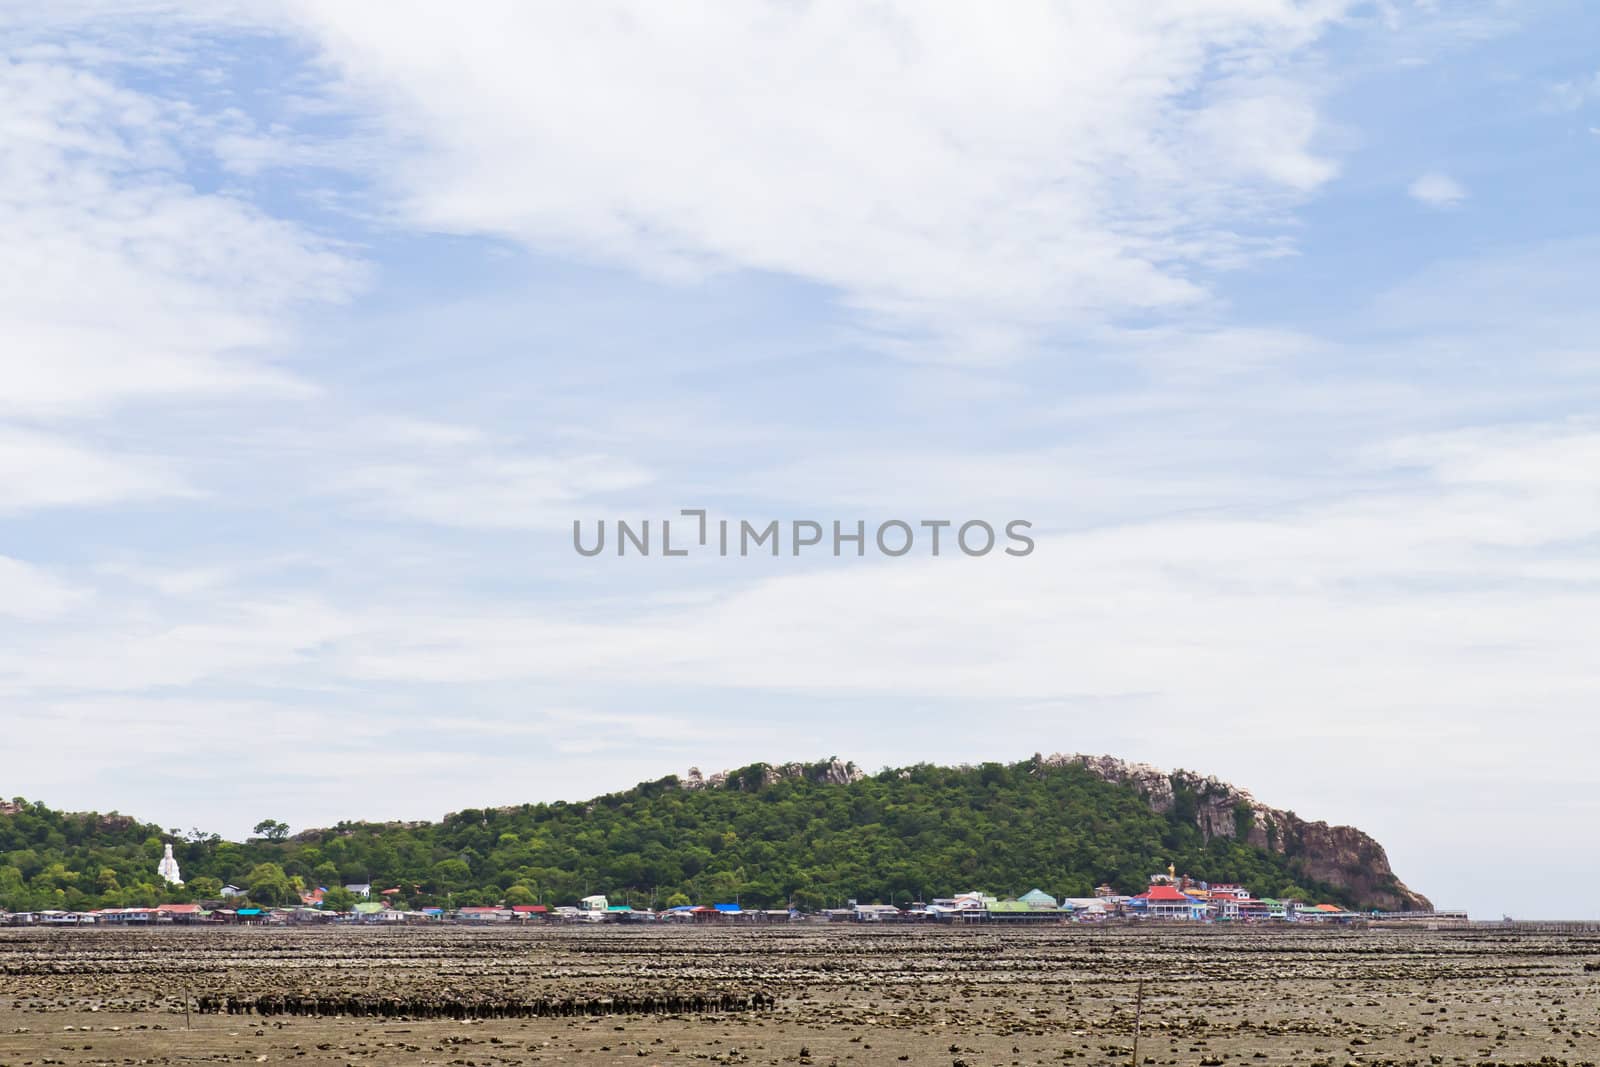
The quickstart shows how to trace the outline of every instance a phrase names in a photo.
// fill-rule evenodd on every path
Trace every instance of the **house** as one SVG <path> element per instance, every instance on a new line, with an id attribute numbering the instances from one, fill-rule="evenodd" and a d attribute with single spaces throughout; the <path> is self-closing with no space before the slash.
<path id="1" fill-rule="evenodd" d="M 346 891 L 360 898 L 365 898 L 371 895 L 372 887 L 370 883 L 353 883 L 342 886 Z"/>
<path id="2" fill-rule="evenodd" d="M 496 906 L 464 906 L 457 909 L 455 914 L 458 921 L 479 923 L 488 922 L 505 922 L 510 921 L 515 917 L 515 913 L 509 909 Z"/>
<path id="3" fill-rule="evenodd" d="M 187 924 L 199 921 L 204 917 L 201 905 L 192 903 L 185 904 L 164 904 L 157 907 L 155 917 L 157 921 Z"/>
<path id="4" fill-rule="evenodd" d="M 234 898 L 246 896 L 246 891 L 242 888 L 231 884 L 224 885 L 220 891 L 220 896 L 224 898 Z"/>
<path id="5" fill-rule="evenodd" d="M 979 891 L 974 891 L 947 898 L 937 898 L 926 906 L 925 912 L 928 919 L 938 921 L 981 921 L 987 916 L 987 907 L 997 899 Z"/>
<path id="6" fill-rule="evenodd" d="M 96 916 L 92 913 L 71 912 L 58 910 L 46 910 L 38 913 L 38 920 L 45 925 L 78 925 L 93 924 L 96 920 Z"/>
<path id="7" fill-rule="evenodd" d="M 1053 911 L 1058 909 L 1058 903 L 1056 898 L 1036 888 L 1022 895 L 1018 900 L 1037 910 Z"/>
<path id="8" fill-rule="evenodd" d="M 1131 898 L 1130 905 L 1150 919 L 1197 921 L 1207 917 L 1207 903 L 1188 896 L 1169 884 L 1152 884 L 1146 893 Z"/>
<path id="9" fill-rule="evenodd" d="M 872 904 L 857 904 L 852 910 L 852 920 L 858 922 L 873 922 L 896 921 L 902 918 L 901 910 L 892 905 Z"/>
<path id="10" fill-rule="evenodd" d="M 1267 900 L 1246 897 L 1233 902 L 1239 920 L 1246 921 L 1263 921 L 1271 917 L 1271 910 Z"/>
<path id="11" fill-rule="evenodd" d="M 1099 921 L 1104 919 L 1115 910 L 1115 904 L 1107 899 L 1093 897 L 1089 898 L 1066 898 L 1060 903 L 1063 910 L 1070 909 L 1074 918 L 1079 921 Z"/>

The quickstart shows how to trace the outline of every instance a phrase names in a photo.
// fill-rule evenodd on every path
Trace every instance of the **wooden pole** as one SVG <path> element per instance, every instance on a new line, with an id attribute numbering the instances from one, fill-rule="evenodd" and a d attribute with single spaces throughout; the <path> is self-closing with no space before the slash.
<path id="1" fill-rule="evenodd" d="M 185 1031 L 190 1029 L 190 989 L 185 985 L 184 992 L 185 1027 Z"/>
<path id="2" fill-rule="evenodd" d="M 1135 1025 L 1133 1038 L 1132 1059 L 1133 1067 L 1139 1066 L 1138 1050 L 1141 1032 L 1142 1016 L 1142 998 L 1144 981 L 1141 977 L 1138 983 L 1136 996 L 1135 1019 Z"/>

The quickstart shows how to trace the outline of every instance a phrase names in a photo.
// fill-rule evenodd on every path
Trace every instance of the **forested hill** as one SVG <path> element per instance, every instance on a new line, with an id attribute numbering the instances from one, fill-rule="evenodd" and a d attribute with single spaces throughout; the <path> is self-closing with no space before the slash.
<path id="1" fill-rule="evenodd" d="M 0 908 L 15 910 L 143 905 L 213 896 L 226 881 L 246 888 L 258 904 L 293 903 L 301 888 L 359 883 L 398 889 L 406 904 L 567 903 L 591 892 L 638 904 L 739 900 L 746 904 L 828 906 L 848 899 L 902 903 L 976 888 L 1006 896 L 1037 887 L 1058 896 L 1088 896 L 1101 882 L 1134 893 L 1170 864 L 1199 879 L 1243 883 L 1259 895 L 1310 897 L 1352 905 L 1386 904 L 1403 888 L 1386 867 L 1343 885 L 1313 877 L 1316 857 L 1298 854 L 1295 840 L 1252 844 L 1249 804 L 1234 805 L 1238 833 L 1220 833 L 1195 816 L 1205 798 L 1194 794 L 1194 776 L 1171 775 L 1155 805 L 1147 787 L 1111 779 L 1081 761 L 1037 758 L 1014 764 L 953 768 L 919 765 L 866 776 L 837 761 L 777 768 L 759 764 L 705 781 L 670 777 L 581 803 L 560 802 L 457 812 L 436 823 L 353 823 L 287 836 L 287 828 L 265 819 L 257 836 L 240 844 L 194 830 L 181 835 L 119 815 L 65 814 L 26 801 L 0 807 Z M 175 890 L 162 886 L 156 870 L 165 840 L 173 842 L 187 885 Z"/>

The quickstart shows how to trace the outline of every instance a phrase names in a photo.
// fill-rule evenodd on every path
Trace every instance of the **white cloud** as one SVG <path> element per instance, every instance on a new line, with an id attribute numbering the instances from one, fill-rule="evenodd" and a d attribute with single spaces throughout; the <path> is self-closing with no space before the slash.
<path id="1" fill-rule="evenodd" d="M 0 422 L 0 516 L 49 507 L 104 505 L 136 499 L 191 496 L 197 492 L 163 460 L 116 452 L 51 433 L 8 427 Z"/>
<path id="2" fill-rule="evenodd" d="M 1562 110 L 1573 111 L 1579 110 L 1592 100 L 1600 100 L 1600 71 L 1593 74 L 1555 84 L 1550 89 L 1551 104 Z"/>
<path id="3" fill-rule="evenodd" d="M 0 616 L 28 620 L 48 619 L 62 614 L 85 601 L 90 596 L 88 592 L 62 582 L 36 567 L 0 555 Z"/>
<path id="4" fill-rule="evenodd" d="M 486 4 L 462 13 L 370 3 L 286 5 L 319 45 L 360 109 L 382 116 L 404 156 L 382 168 L 409 222 L 446 231 L 503 235 L 539 248 L 618 263 L 668 277 L 732 268 L 782 272 L 831 286 L 913 350 L 932 333 L 951 357 L 978 360 L 1006 353 L 1036 331 L 1136 310 L 1181 306 L 1204 295 L 1200 272 L 1282 250 L 1278 238 L 1249 230 L 1330 178 L 1334 165 L 1316 152 L 1315 86 L 1293 76 L 1296 57 L 1342 12 L 1342 3 L 1182 2 L 1129 6 L 1009 5 L 1005 19 L 964 5 L 823 3 L 728 10 L 676 5 Z"/>
<path id="5" fill-rule="evenodd" d="M 460 425 L 412 419 L 377 418 L 361 421 L 350 433 L 311 441 L 312 482 L 317 491 L 347 499 L 355 511 L 452 527 L 484 529 L 517 529 L 568 524 L 580 502 L 595 495 L 639 488 L 649 483 L 652 475 L 639 464 L 598 453 L 547 454 Z"/>
<path id="6" fill-rule="evenodd" d="M 292 334 L 287 313 L 306 301 L 343 298 L 360 277 L 350 258 L 293 224 L 270 217 L 240 198 L 197 191 L 186 179 L 185 152 L 214 131 L 195 107 L 129 88 L 115 80 L 130 55 L 86 45 L 76 48 L 21 46 L 27 58 L 0 62 L 0 228 L 0 381 L 0 435 L 0 513 L 192 493 L 176 459 L 181 442 L 155 443 L 147 432 L 92 430 L 129 405 L 224 394 L 282 398 L 311 388 L 275 365 Z"/>
<path id="7" fill-rule="evenodd" d="M 1448 175 L 1436 172 L 1430 172 L 1417 177 L 1408 187 L 1408 194 L 1414 199 L 1430 207 L 1441 209 L 1447 209 L 1459 206 L 1467 197 L 1467 191 L 1461 184 Z"/>
<path id="8" fill-rule="evenodd" d="M 935 754 L 960 716 L 1025 708 L 1029 747 L 1096 747 L 1222 772 L 1311 813 L 1405 828 L 1418 849 L 1436 828 L 1407 815 L 1435 784 L 1468 790 L 1467 774 L 1583 784 L 1596 678 L 1585 629 L 1600 607 L 1594 472 L 1600 431 L 1559 411 L 1593 409 L 1588 245 L 1434 267 L 1360 317 L 1380 342 L 1316 337 L 1295 321 L 1201 316 L 1129 330 L 1119 315 L 1205 303 L 1211 273 L 1293 250 L 1291 210 L 1335 175 L 1319 120 L 1317 43 L 1343 4 L 1207 0 L 1183 3 L 1009 6 L 1005 20 L 961 6 L 817 4 L 745 9 L 489 4 L 447 13 L 389 5 L 268 3 L 218 16 L 311 37 L 343 94 L 296 70 L 291 90 L 327 141 L 213 106 L 181 4 L 134 30 L 115 18 L 104 41 L 28 45 L 0 73 L 0 515 L 205 493 L 216 514 L 160 515 L 160 545 L 142 524 L 69 527 L 60 550 L 89 558 L 57 567 L 0 557 L 0 694 L 37 719 L 12 760 L 64 802 L 184 812 L 228 777 L 228 816 L 434 815 L 466 797 L 582 796 L 695 763 L 828 754 L 891 762 Z M 299 306 L 360 284 L 350 252 L 249 202 L 258 186 L 310 197 L 304 172 L 335 163 L 382 181 L 387 203 L 351 192 L 362 220 L 488 236 L 671 278 L 724 270 L 785 273 L 833 290 L 906 352 L 981 360 L 1043 336 L 1083 358 L 1081 368 L 874 368 L 905 387 L 820 371 L 783 413 L 771 399 L 822 343 L 766 319 L 778 303 L 713 309 L 678 341 L 760 349 L 635 382 L 667 301 L 568 353 L 541 315 L 569 296 L 603 326 L 620 298 L 610 280 L 552 295 L 406 301 L 403 354 L 285 373 Z M 583 561 L 519 531 L 593 513 L 594 500 L 691 489 L 736 499 L 866 509 L 942 501 L 1057 519 L 1034 558 L 771 569 Z M 176 772 L 147 776 L 107 725 L 133 718 Z M 387 344 L 364 310 L 332 328 L 326 351 Z M 221 718 L 261 727 L 248 769 L 208 726 Z M 1467 191 L 1441 173 L 1417 179 L 1411 194 L 1437 208 L 1461 204 Z M 1555 803 L 1541 825 L 1550 840 L 1577 839 L 1588 823 Z M 515 380 L 509 345 L 532 335 L 540 377 Z M 70 2 L 38 9 L 68 22 L 110 10 Z M 442 421 L 362 416 L 389 401 Z M 436 265 L 401 260 L 415 297 Z M 49 558 L 56 545 L 8 540 L 4 552 Z M 1010 735 L 986 739 L 988 756 L 1020 756 Z M 814 306 L 784 285 L 780 315 Z M 169 96 L 157 68 L 195 78 Z M 198 189 L 197 168 L 241 192 Z M 1458 429 L 1514 416 L 1542 424 Z M 611 749 L 585 762 L 598 725 Z"/>
<path id="9" fill-rule="evenodd" d="M 0 137 L 6 146 L 0 181 L 0 321 L 7 335 L 0 362 L 7 387 L 0 391 L 0 414 L 52 417 L 97 414 L 126 399 L 283 387 L 291 380 L 259 357 L 286 340 L 280 314 L 296 301 L 344 294 L 355 279 L 351 263 L 297 228 L 228 196 L 199 193 L 184 183 L 177 135 L 193 124 L 182 108 L 116 85 L 91 70 L 60 63 L 23 62 L 0 65 Z"/>

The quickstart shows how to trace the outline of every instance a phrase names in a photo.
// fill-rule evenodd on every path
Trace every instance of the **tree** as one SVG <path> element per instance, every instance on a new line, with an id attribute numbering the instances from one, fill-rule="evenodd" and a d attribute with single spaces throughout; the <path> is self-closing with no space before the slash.
<path id="1" fill-rule="evenodd" d="M 286 823 L 271 819 L 264 819 L 253 827 L 253 833 L 272 842 L 280 842 L 288 838 L 290 827 Z"/>
<path id="2" fill-rule="evenodd" d="M 517 884 L 509 887 L 505 890 L 504 900 L 507 905 L 511 906 L 535 904 L 537 899 L 535 893 L 528 886 Z"/>
<path id="3" fill-rule="evenodd" d="M 340 912 L 349 912 L 357 902 L 356 896 L 342 887 L 333 887 L 326 892 L 323 898 L 323 905 L 324 909 Z"/>
<path id="4" fill-rule="evenodd" d="M 193 890 L 195 897 L 200 900 L 216 899 L 220 897 L 223 884 L 220 879 L 206 875 L 201 875 L 187 881 L 187 887 Z"/>
<path id="5" fill-rule="evenodd" d="M 469 884 L 471 877 L 471 870 L 466 862 L 453 858 L 444 860 L 434 865 L 433 877 L 441 891 L 448 892 L 460 889 Z"/>
<path id="6" fill-rule="evenodd" d="M 1077 765 L 1057 766 L 1035 761 L 964 769 L 919 765 L 847 782 L 832 781 L 826 764 L 787 778 L 759 765 L 729 776 L 729 785 L 688 791 L 671 782 L 653 783 L 576 804 L 554 803 L 462 812 L 435 823 L 383 824 L 352 822 L 291 837 L 282 821 L 262 820 L 250 841 L 190 840 L 174 848 L 196 898 L 217 899 L 223 880 L 249 886 L 260 904 L 294 903 L 296 888 L 361 883 L 397 887 L 415 905 L 536 900 L 565 904 L 592 893 L 646 895 L 671 906 L 739 900 L 749 906 L 835 906 L 851 896 L 864 901 L 946 896 L 976 887 L 1011 896 L 1036 886 L 1058 895 L 1086 896 L 1103 881 L 1119 892 L 1136 892 L 1170 863 L 1196 879 L 1239 883 L 1257 894 L 1360 906 L 1359 895 L 1309 878 L 1292 853 L 1303 846 L 1289 833 L 1284 854 L 1223 833 L 1207 840 L 1193 820 L 1199 797 L 1180 780 L 1174 812 L 1156 813 L 1133 788 L 1104 781 Z M 13 910 L 124 905 L 151 895 L 175 902 L 186 890 L 142 887 L 163 852 L 164 829 L 120 816 L 71 815 L 32 803 L 0 818 L 0 904 Z M 1269 844 L 1274 822 L 1246 822 L 1240 811 L 1235 825 Z"/>
<path id="7" fill-rule="evenodd" d="M 246 879 L 246 886 L 249 892 L 250 899 L 260 904 L 271 905 L 278 905 L 292 902 L 294 897 L 293 887 L 283 869 L 277 864 L 268 862 L 259 864 L 251 870 Z"/>

